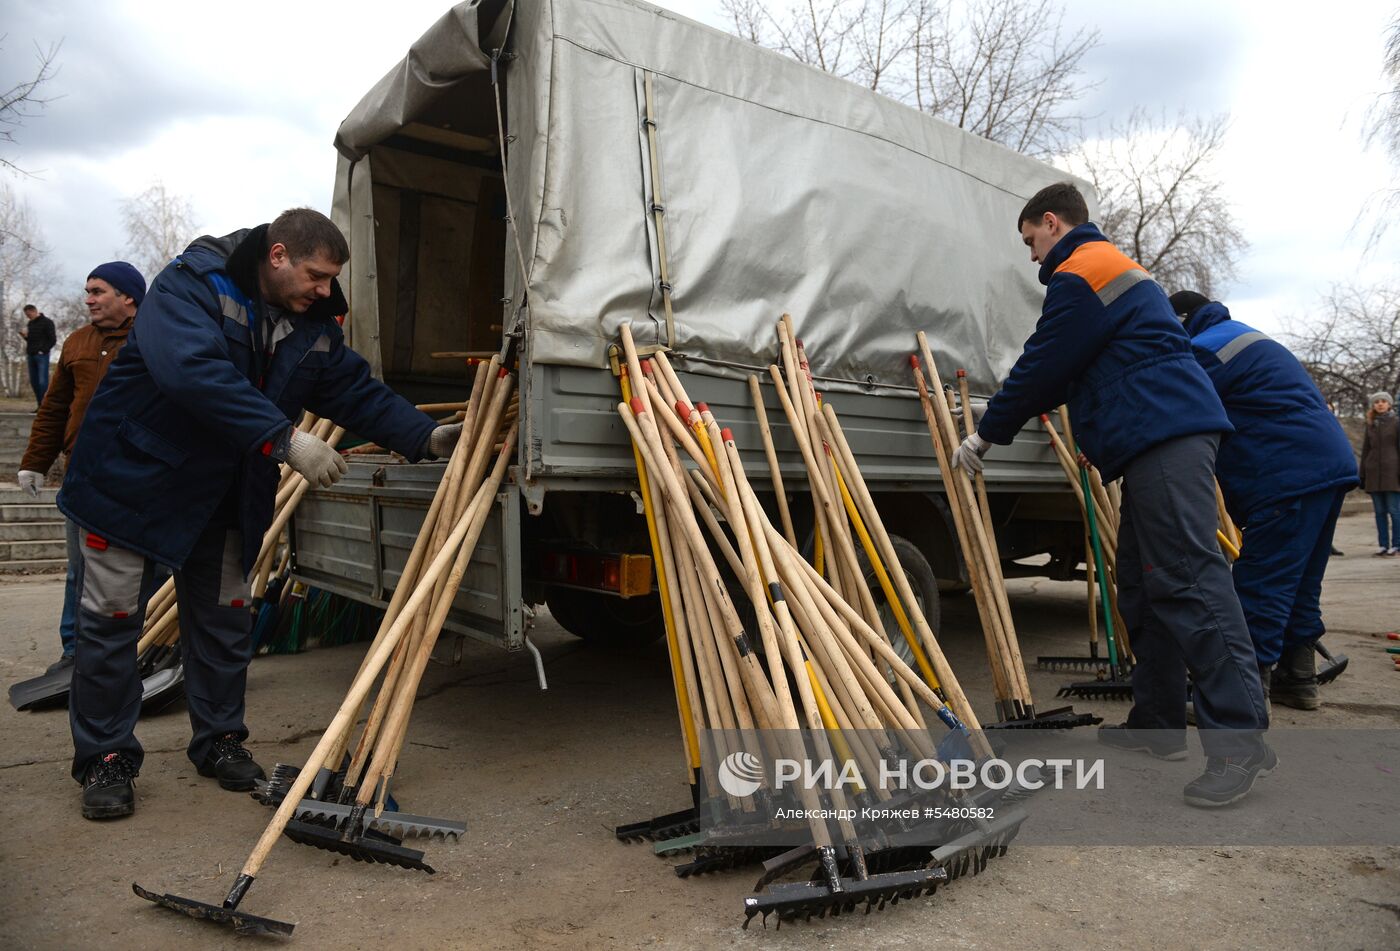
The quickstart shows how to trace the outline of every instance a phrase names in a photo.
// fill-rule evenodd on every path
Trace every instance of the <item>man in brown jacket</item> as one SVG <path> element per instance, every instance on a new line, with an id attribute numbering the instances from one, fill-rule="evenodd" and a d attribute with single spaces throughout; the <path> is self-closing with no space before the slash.
<path id="1" fill-rule="evenodd" d="M 47 473 L 60 453 L 71 452 L 89 402 L 111 363 L 125 343 L 146 290 L 146 280 L 133 265 L 121 261 L 102 264 L 87 277 L 85 292 L 91 323 L 67 336 L 43 401 L 32 424 L 30 436 L 17 479 L 20 487 L 37 496 Z M 66 532 L 69 565 L 60 628 L 63 656 L 48 669 L 54 671 L 73 664 L 76 572 L 79 543 L 76 526 L 70 520 Z"/>

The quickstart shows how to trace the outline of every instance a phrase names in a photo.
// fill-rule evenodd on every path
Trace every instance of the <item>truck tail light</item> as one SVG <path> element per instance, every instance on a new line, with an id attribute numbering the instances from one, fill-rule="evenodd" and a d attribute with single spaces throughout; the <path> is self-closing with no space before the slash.
<path id="1" fill-rule="evenodd" d="M 542 561 L 542 581 L 614 593 L 624 598 L 642 596 L 652 592 L 653 569 L 651 556 L 643 554 L 615 554 L 551 551 L 544 554 Z"/>

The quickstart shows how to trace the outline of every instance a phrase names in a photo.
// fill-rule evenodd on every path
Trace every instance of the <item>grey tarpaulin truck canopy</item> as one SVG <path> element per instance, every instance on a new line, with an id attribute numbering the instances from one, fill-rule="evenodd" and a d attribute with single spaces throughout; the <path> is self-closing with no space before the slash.
<path id="1" fill-rule="evenodd" d="M 412 397 L 461 397 L 465 378 L 461 365 L 432 353 L 496 351 L 504 333 L 519 333 L 522 437 L 513 485 L 538 515 L 550 490 L 553 518 L 522 520 L 524 540 L 502 539 L 502 548 L 530 548 L 534 522 L 598 549 L 624 543 L 596 537 L 589 518 L 566 518 L 572 495 L 598 513 L 599 498 L 631 487 L 631 455 L 615 415 L 616 383 L 607 373 L 607 349 L 627 322 L 641 346 L 669 347 L 675 361 L 749 449 L 757 445 L 744 377 L 776 360 L 775 318 L 791 312 L 825 390 L 832 392 L 868 478 L 909 503 L 922 492 L 929 522 L 940 524 L 937 476 L 907 368 L 916 330 L 927 331 L 946 379 L 966 367 L 975 393 L 993 393 L 1035 323 L 1043 293 L 1016 231 L 1016 215 L 1031 193 L 1066 174 L 838 78 L 648 4 L 626 0 L 482 0 L 452 6 L 348 115 L 339 129 L 334 214 L 351 241 L 349 339 L 388 382 Z M 1063 489 L 1063 478 L 1038 438 L 1029 433 L 988 466 L 1008 531 L 1036 508 L 1010 493 Z M 920 540 L 941 577 L 958 577 L 958 561 Z M 799 473 L 801 461 L 781 424 L 777 435 L 783 465 Z M 1006 539 L 1005 551 L 1047 550 L 1047 545 Z M 663 271 L 671 289 L 670 313 L 663 300 Z M 297 523 L 315 518 L 314 503 Z"/>
<path id="2" fill-rule="evenodd" d="M 377 210 L 364 177 L 392 145 L 492 150 L 496 124 L 489 83 L 491 49 L 508 51 L 505 111 L 515 232 L 528 273 L 528 358 L 533 362 L 598 368 L 623 321 L 631 324 L 640 342 L 672 346 L 681 353 L 744 366 L 767 366 L 774 353 L 774 315 L 790 311 L 813 348 L 814 370 L 825 377 L 905 383 L 913 332 L 924 329 L 951 369 L 965 367 L 975 391 L 990 392 L 1009 369 L 1036 320 L 1043 291 L 1015 233 L 1015 217 L 1028 196 L 1065 173 L 850 83 L 654 6 L 630 0 L 486 0 L 453 6 L 342 122 L 336 141 L 342 160 L 336 192 L 354 241 L 352 295 L 357 330 L 371 334 L 386 321 L 384 293 L 365 299 L 363 269 L 377 270 L 368 223 Z M 663 204 L 675 326 L 667 327 L 659 290 L 660 264 L 652 202 Z M 652 75 L 662 194 L 655 194 L 645 128 L 644 75 Z M 509 294 L 518 301 L 515 255 L 507 255 Z"/>

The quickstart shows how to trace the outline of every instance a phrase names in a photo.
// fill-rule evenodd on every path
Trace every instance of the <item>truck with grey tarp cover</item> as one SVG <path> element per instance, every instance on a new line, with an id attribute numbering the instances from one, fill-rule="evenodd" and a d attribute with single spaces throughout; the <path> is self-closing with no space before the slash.
<path id="1" fill-rule="evenodd" d="M 650 552 L 610 349 L 626 323 L 643 351 L 665 350 L 688 390 L 733 431 L 757 486 L 770 485 L 746 378 L 760 376 L 794 515 L 812 525 L 803 464 L 765 371 L 778 360 L 777 318 L 790 312 L 809 355 L 816 384 L 837 410 L 926 613 L 936 619 L 939 593 L 966 590 L 966 577 L 908 363 L 918 329 L 927 332 L 944 379 L 965 367 L 974 394 L 993 394 L 1036 323 L 1043 293 L 1014 225 L 1028 196 L 1066 174 L 831 75 L 637 0 L 476 0 L 451 7 L 340 125 L 333 215 L 350 240 L 351 258 L 341 278 L 351 303 L 346 337 L 387 383 L 416 402 L 463 400 L 471 383 L 462 355 L 507 352 L 519 364 L 520 434 L 516 461 L 449 617 L 448 630 L 519 649 L 536 606 L 547 605 L 564 628 L 590 641 L 639 644 L 663 633 L 655 591 L 619 591 L 619 564 Z M 294 578 L 380 606 L 393 589 L 444 466 L 353 455 L 349 475 L 333 488 L 309 493 L 293 524 Z M 986 470 L 997 537 L 1009 571 L 1069 576 L 1084 550 L 1078 510 L 1042 433 L 1028 426 L 1011 447 L 995 449 Z"/>

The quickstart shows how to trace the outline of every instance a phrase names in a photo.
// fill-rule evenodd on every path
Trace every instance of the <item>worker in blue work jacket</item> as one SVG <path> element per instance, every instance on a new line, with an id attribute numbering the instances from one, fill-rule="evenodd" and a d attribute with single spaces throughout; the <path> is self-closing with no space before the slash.
<path id="1" fill-rule="evenodd" d="M 1137 663 L 1133 679 L 1135 703 L 1126 723 L 1100 729 L 1103 744 L 1171 760 L 1186 759 L 1184 696 L 1180 685 L 1173 692 L 1174 710 L 1151 695 L 1162 666 L 1186 663 L 1196 685 L 1196 710 L 1208 768 L 1182 790 L 1188 805 L 1220 807 L 1248 795 L 1256 779 L 1272 771 L 1278 758 L 1262 738 L 1268 719 L 1254 653 L 1227 562 L 1217 546 L 1214 468 L 1220 437 L 1233 429 L 1209 380 L 1192 355 L 1190 343 L 1164 292 L 1143 268 L 1116 249 L 1089 219 L 1085 200 L 1073 184 L 1065 182 L 1043 188 L 1023 207 L 1016 225 L 1047 290 L 1040 319 L 999 392 L 991 400 L 977 427 L 955 451 L 955 464 L 978 472 L 990 444 L 1009 444 L 1028 420 L 1068 402 L 1080 448 L 1107 481 L 1123 478 L 1123 507 L 1118 547 L 1119 605 L 1131 636 Z"/>
<path id="2" fill-rule="evenodd" d="M 245 673 L 252 652 L 249 574 L 272 519 L 281 461 L 316 486 L 329 487 L 347 470 L 344 460 L 327 442 L 292 426 L 304 408 L 413 459 L 450 454 L 461 424 L 442 426 L 371 376 L 367 363 L 346 346 L 339 322 L 348 308 L 335 277 L 350 254 L 344 236 L 326 216 L 302 207 L 285 212 L 269 225 L 195 241 L 156 277 L 143 300 L 140 321 L 97 389 L 75 444 L 56 504 L 80 529 L 74 672 L 69 703 L 74 750 L 71 775 L 83 785 L 82 814 L 91 820 L 130 815 L 135 809 L 134 785 L 144 754 L 134 734 L 142 697 L 136 649 L 155 563 L 174 568 L 187 699 L 194 734 L 187 752 L 199 772 L 226 789 L 247 790 L 265 774 L 243 745 Z"/>
<path id="3" fill-rule="evenodd" d="M 1215 470 L 1231 517 L 1243 528 L 1243 544 L 1233 569 L 1234 584 L 1251 633 L 1267 696 L 1273 702 L 1308 711 L 1319 707 L 1314 644 L 1325 632 L 1320 606 L 1320 591 L 1343 498 L 1359 482 L 1356 458 L 1348 438 L 1305 369 L 1287 348 L 1263 333 L 1233 319 L 1224 305 L 1189 289 L 1172 295 L 1170 302 L 1189 333 L 1196 358 L 1211 379 L 1235 430 L 1222 438 Z"/>

